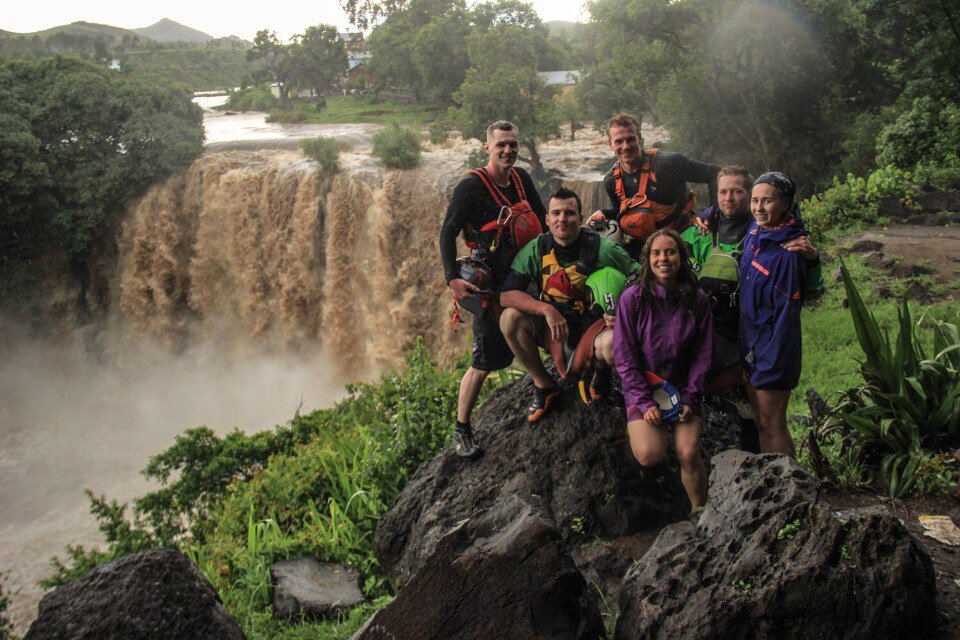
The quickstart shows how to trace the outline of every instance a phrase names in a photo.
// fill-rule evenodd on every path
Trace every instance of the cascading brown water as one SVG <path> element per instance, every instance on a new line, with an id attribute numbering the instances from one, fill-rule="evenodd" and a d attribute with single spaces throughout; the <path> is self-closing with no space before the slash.
<path id="1" fill-rule="evenodd" d="M 459 343 L 448 326 L 450 300 L 445 297 L 436 243 L 449 189 L 459 172 L 429 159 L 420 169 L 398 172 L 345 171 L 336 176 L 322 176 L 311 162 L 297 154 L 278 152 L 234 152 L 202 156 L 188 171 L 152 189 L 133 209 L 125 225 L 121 247 L 120 283 L 122 316 L 136 334 L 149 334 L 176 348 L 192 340 L 229 336 L 245 344 L 297 350 L 322 345 L 344 375 L 352 379 L 393 365 L 421 334 L 442 358 L 450 355 Z"/>

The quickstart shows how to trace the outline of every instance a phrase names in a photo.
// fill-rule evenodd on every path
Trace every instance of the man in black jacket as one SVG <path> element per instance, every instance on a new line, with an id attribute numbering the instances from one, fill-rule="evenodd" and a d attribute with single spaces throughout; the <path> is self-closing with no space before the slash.
<path id="1" fill-rule="evenodd" d="M 599 220 L 619 220 L 628 252 L 635 260 L 638 256 L 644 240 L 655 229 L 667 227 L 682 231 L 690 225 L 695 204 L 686 183 L 702 183 L 708 186 L 710 204 L 717 204 L 716 176 L 720 167 L 693 160 L 681 154 L 643 148 L 639 119 L 629 113 L 620 113 L 607 123 L 608 144 L 618 160 L 604 178 L 604 186 L 611 203 L 609 208 L 595 212 L 588 221 L 592 223 Z M 630 214 L 642 208 L 650 213 L 641 217 L 649 218 L 650 228 L 632 229 Z"/>
<path id="2" fill-rule="evenodd" d="M 488 154 L 488 164 L 484 167 L 473 171 L 457 185 L 447 210 L 439 240 L 441 256 L 446 281 L 457 299 L 467 299 L 480 295 L 477 288 L 461 278 L 456 261 L 456 237 L 462 234 L 468 243 L 485 242 L 484 227 L 497 220 L 504 206 L 515 207 L 526 201 L 543 226 L 546 210 L 530 177 L 523 169 L 514 167 L 518 155 L 519 143 L 517 126 L 505 121 L 498 121 L 488 127 L 484 148 Z M 460 385 L 454 441 L 455 452 L 463 458 L 472 459 L 481 456 L 482 450 L 475 442 L 470 422 L 470 417 L 485 378 L 490 372 L 506 368 L 513 360 L 513 355 L 500 329 L 491 305 L 487 305 L 484 313 L 473 316 L 473 363 L 465 374 Z M 488 263 L 493 273 L 493 297 L 498 296 L 501 285 L 509 270 L 513 255 L 502 246 L 491 257 Z"/>

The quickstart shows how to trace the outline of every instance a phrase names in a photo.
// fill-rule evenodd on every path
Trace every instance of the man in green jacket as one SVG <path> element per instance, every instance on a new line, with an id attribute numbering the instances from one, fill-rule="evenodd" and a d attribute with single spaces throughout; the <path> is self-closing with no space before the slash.
<path id="1" fill-rule="evenodd" d="M 689 244 L 692 265 L 700 280 L 700 286 L 713 300 L 714 353 L 707 389 L 707 394 L 721 394 L 728 404 L 734 405 L 742 418 L 741 448 L 759 453 L 759 442 L 755 424 L 749 417 L 749 406 L 735 391 L 742 387 L 742 371 L 738 346 L 739 309 L 736 296 L 739 259 L 742 255 L 744 238 L 753 219 L 750 210 L 750 196 L 754 178 L 743 166 L 725 166 L 718 173 L 718 204 L 710 207 L 693 218 L 695 223 L 680 235 Z M 804 235 L 784 243 L 784 249 L 800 252 L 809 265 L 808 278 L 804 288 L 804 294 L 807 300 L 818 296 L 823 290 L 822 267 L 818 252 Z"/>
<path id="2" fill-rule="evenodd" d="M 592 324 L 587 305 L 587 276 L 604 267 L 612 267 L 627 277 L 639 270 L 640 265 L 629 257 L 623 248 L 593 231 L 582 227 L 582 204 L 578 194 L 562 186 L 549 200 L 546 217 L 547 232 L 525 246 L 514 259 L 510 273 L 504 281 L 500 301 L 504 309 L 500 319 L 500 327 L 511 349 L 530 374 L 535 386 L 535 397 L 528 416 L 530 423 L 538 420 L 547 412 L 559 393 L 557 382 L 545 369 L 538 350 L 548 337 L 555 342 L 575 347 L 586 329 Z M 612 329 L 614 317 L 604 315 L 607 329 L 596 337 L 593 344 L 597 368 L 590 386 L 602 396 L 613 360 Z M 532 287 L 536 289 L 536 297 L 527 292 Z"/>

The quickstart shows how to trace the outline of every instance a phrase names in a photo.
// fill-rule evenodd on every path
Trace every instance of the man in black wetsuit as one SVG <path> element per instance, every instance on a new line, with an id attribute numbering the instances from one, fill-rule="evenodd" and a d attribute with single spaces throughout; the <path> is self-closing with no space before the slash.
<path id="1" fill-rule="evenodd" d="M 544 226 L 545 208 L 529 175 L 522 169 L 514 167 L 518 154 L 519 144 L 517 126 L 505 121 L 498 121 L 488 127 L 484 148 L 489 155 L 486 167 L 473 171 L 457 185 L 447 210 L 439 241 L 445 280 L 458 300 L 478 296 L 478 289 L 461 278 L 456 262 L 457 256 L 456 239 L 461 233 L 468 243 L 483 240 L 482 229 L 497 220 L 504 206 L 515 207 L 525 201 Z M 506 368 L 513 360 L 513 355 L 498 325 L 498 318 L 488 305 L 489 312 L 473 317 L 473 332 L 474 338 L 472 363 L 462 379 L 459 392 L 454 442 L 455 452 L 463 458 L 472 459 L 481 456 L 482 450 L 475 442 L 470 424 L 470 417 L 485 378 L 490 372 Z M 502 247 L 487 261 L 493 273 L 493 296 L 498 296 L 501 284 L 509 271 L 513 256 Z"/>
<path id="2" fill-rule="evenodd" d="M 672 228 L 680 232 L 691 224 L 691 217 L 696 205 L 686 183 L 703 183 L 708 185 L 710 204 L 717 204 L 716 176 L 720 167 L 691 159 L 681 154 L 643 148 L 639 118 L 622 112 L 607 122 L 608 143 L 618 160 L 604 178 L 604 185 L 612 207 L 595 212 L 589 219 L 590 224 L 602 220 L 617 220 L 620 224 L 628 253 L 636 260 L 644 241 L 656 228 Z"/>

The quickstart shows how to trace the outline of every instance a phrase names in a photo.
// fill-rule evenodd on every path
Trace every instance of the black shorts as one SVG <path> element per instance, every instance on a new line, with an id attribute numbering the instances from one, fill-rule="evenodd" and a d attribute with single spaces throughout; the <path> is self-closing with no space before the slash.
<path id="1" fill-rule="evenodd" d="M 513 362 L 514 356 L 499 327 L 499 321 L 497 315 L 493 313 L 487 313 L 481 318 L 473 315 L 473 343 L 472 368 L 482 371 L 498 371 L 506 368 Z"/>

